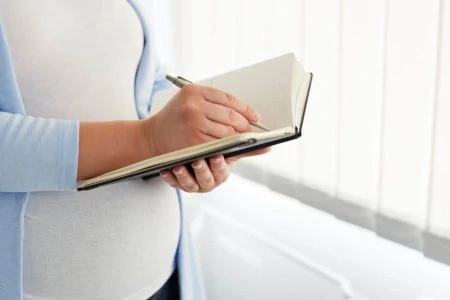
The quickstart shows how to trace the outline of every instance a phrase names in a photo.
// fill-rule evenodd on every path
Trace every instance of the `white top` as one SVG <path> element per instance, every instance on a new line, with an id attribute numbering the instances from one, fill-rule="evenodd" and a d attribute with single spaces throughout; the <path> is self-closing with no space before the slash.
<path id="1" fill-rule="evenodd" d="M 147 182 L 136 180 L 109 186 L 86 192 L 31 193 L 25 217 L 24 264 L 24 291 L 26 300 L 81 299 L 116 299 L 139 300 L 147 299 L 160 288 L 171 274 L 180 231 L 180 214 L 176 192 L 158 178 Z M 126 0 L 48 0 L 44 1 L 28 0 L 0 0 L 0 5 L 22 96 L 28 114 L 35 116 L 92 120 L 137 119 L 134 104 L 134 79 L 143 46 L 143 33 L 138 17 Z"/>

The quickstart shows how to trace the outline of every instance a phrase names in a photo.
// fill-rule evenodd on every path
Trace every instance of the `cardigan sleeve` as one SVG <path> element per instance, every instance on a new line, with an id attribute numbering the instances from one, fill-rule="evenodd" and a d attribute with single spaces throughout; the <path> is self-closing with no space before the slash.
<path id="1" fill-rule="evenodd" d="M 16 114 L 0 112 L 0 192 L 20 192 L 66 190 L 73 190 L 76 186 L 78 159 L 79 122 L 71 120 L 59 120 L 38 118 Z"/>

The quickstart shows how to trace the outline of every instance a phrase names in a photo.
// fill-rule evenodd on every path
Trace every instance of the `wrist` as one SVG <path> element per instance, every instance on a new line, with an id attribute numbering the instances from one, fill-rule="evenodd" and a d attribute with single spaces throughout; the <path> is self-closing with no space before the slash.
<path id="1" fill-rule="evenodd" d="M 157 156 L 158 154 L 156 147 L 154 130 L 155 125 L 154 116 L 144 120 L 138 121 L 140 122 L 141 134 L 141 141 L 144 148 L 146 152 L 146 156 L 149 158 Z"/>

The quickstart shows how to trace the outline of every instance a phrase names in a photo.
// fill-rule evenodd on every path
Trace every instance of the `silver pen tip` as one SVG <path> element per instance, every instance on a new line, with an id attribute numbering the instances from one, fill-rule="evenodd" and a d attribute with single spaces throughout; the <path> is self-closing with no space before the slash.
<path id="1" fill-rule="evenodd" d="M 174 83 L 176 82 L 177 78 L 172 76 L 168 74 L 166 74 L 165 78 L 171 82 Z"/>

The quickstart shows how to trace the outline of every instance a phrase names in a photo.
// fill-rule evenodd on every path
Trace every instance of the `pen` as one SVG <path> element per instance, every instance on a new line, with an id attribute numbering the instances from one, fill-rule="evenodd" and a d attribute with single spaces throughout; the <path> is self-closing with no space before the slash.
<path id="1" fill-rule="evenodd" d="M 192 83 L 192 82 L 180 76 L 175 77 L 167 74 L 165 78 L 176 86 L 180 88 L 182 88 L 188 84 Z M 250 122 L 251 125 L 265 131 L 270 131 L 267 127 L 262 124 L 258 122 Z"/>

